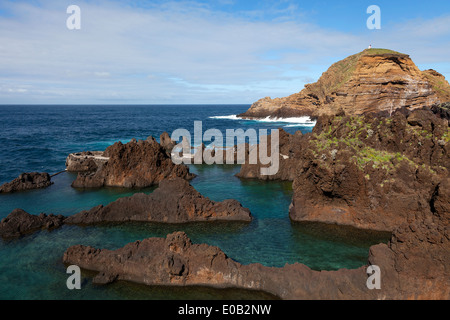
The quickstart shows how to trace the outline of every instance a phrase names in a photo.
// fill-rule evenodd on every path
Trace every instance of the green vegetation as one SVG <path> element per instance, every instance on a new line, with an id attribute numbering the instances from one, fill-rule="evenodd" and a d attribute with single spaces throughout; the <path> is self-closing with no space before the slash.
<path id="1" fill-rule="evenodd" d="M 356 157 L 354 157 L 357 162 L 360 169 L 363 170 L 368 163 L 372 162 L 373 168 L 381 168 L 385 170 L 389 171 L 394 168 L 392 161 L 395 156 L 387 152 L 383 151 L 378 151 L 372 148 L 366 147 L 359 151 Z"/>
<path id="2" fill-rule="evenodd" d="M 357 60 L 358 61 L 362 54 L 363 53 L 358 53 L 360 54 L 353 55 L 332 65 L 329 70 L 331 74 L 337 76 L 334 82 L 328 88 L 329 92 L 334 92 L 338 90 L 342 85 L 349 81 L 351 77 L 356 69 Z"/>
<path id="3" fill-rule="evenodd" d="M 318 82 L 308 87 L 310 92 L 321 99 L 325 99 L 327 94 L 328 95 L 333 92 L 337 92 L 342 86 L 350 80 L 356 69 L 357 63 L 361 57 L 366 55 L 389 54 L 402 54 L 393 50 L 378 48 L 374 48 L 372 49 L 368 49 L 348 57 L 333 64 L 321 77 Z"/>
<path id="4" fill-rule="evenodd" d="M 311 149 L 316 158 L 322 154 L 331 155 L 333 150 L 347 150 L 352 151 L 354 160 L 360 170 L 364 171 L 367 165 L 371 165 L 375 169 L 382 169 L 388 172 L 397 168 L 402 163 L 418 168 L 417 164 L 404 155 L 398 152 L 396 153 L 378 150 L 367 145 L 364 141 L 369 139 L 376 134 L 393 135 L 390 131 L 380 133 L 380 128 L 392 121 L 390 118 L 375 123 L 376 128 L 372 129 L 373 124 L 365 122 L 363 117 L 357 116 L 347 118 L 337 117 L 332 120 L 332 124 L 327 127 L 320 135 L 314 134 L 310 140 Z M 410 126 L 406 129 L 412 131 L 415 140 L 420 144 L 420 140 L 433 138 L 433 134 L 423 129 Z M 450 138 L 450 130 L 441 138 L 448 142 Z M 370 181 L 370 176 L 366 174 L 365 178 Z M 433 173 L 430 167 L 423 165 L 427 168 Z M 332 160 L 336 157 L 330 157 Z M 339 135 L 337 132 L 339 128 Z"/>
<path id="5" fill-rule="evenodd" d="M 433 89 L 438 95 L 440 97 L 441 101 L 449 101 L 450 99 L 450 86 L 448 82 L 442 76 L 442 78 L 428 70 L 422 72 L 422 73 L 432 85 Z"/>
<path id="6" fill-rule="evenodd" d="M 359 150 L 358 154 L 354 157 L 357 162 L 360 169 L 363 170 L 368 163 L 372 163 L 372 168 L 380 168 L 385 170 L 389 172 L 395 168 L 395 164 L 399 164 L 404 161 L 405 161 L 410 165 L 417 167 L 415 163 L 408 158 L 399 153 L 393 153 L 385 151 L 381 151 L 368 147 L 362 148 L 364 149 Z"/>
<path id="7" fill-rule="evenodd" d="M 372 49 L 367 49 L 362 52 L 365 54 L 373 55 L 384 54 L 402 54 L 402 53 L 387 49 L 379 48 L 370 48 Z"/>
<path id="8" fill-rule="evenodd" d="M 450 141 L 450 129 L 449 129 L 443 134 L 442 139 L 443 140 L 447 143 L 449 143 Z"/>
<path id="9" fill-rule="evenodd" d="M 423 139 L 427 140 L 431 140 L 434 139 L 435 141 L 439 140 L 443 140 L 448 143 L 449 141 L 450 143 L 450 128 L 447 128 L 447 131 L 440 137 L 433 135 L 433 133 L 421 128 L 421 127 L 408 126 L 406 129 L 411 134 L 414 136 L 414 140 L 418 142 L 419 145 L 423 145 L 422 144 Z M 409 145 L 412 145 L 412 142 L 410 142 Z"/>

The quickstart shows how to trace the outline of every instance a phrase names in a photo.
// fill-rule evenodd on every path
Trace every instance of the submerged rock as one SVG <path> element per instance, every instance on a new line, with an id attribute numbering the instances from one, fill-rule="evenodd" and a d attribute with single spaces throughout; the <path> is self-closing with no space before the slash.
<path id="1" fill-rule="evenodd" d="M 30 173 L 22 173 L 19 177 L 8 183 L 3 184 L 0 188 L 0 193 L 7 193 L 35 189 L 46 188 L 52 184 L 50 175 L 47 173 L 43 173 L 34 172 Z"/>
<path id="2" fill-rule="evenodd" d="M 64 217 L 61 215 L 56 216 L 52 214 L 48 215 L 43 214 L 43 213 L 37 216 L 36 215 L 32 215 L 20 209 L 16 209 L 0 222 L 0 236 L 4 238 L 14 238 L 22 236 L 29 233 L 43 229 L 52 229 L 60 227 L 64 222 Z"/>
<path id="3" fill-rule="evenodd" d="M 84 211 L 67 218 L 65 223 L 74 224 L 89 224 L 105 222 L 118 222 L 133 221 L 152 222 L 175 223 L 185 223 L 189 222 L 222 220 L 227 221 L 251 221 L 252 218 L 249 210 L 245 208 L 236 200 L 225 200 L 221 202 L 215 202 L 203 196 L 190 185 L 187 181 L 180 178 L 170 180 L 165 180 L 160 183 L 158 189 L 148 195 L 142 193 L 136 194 L 130 197 L 121 198 L 106 206 L 98 206 L 88 211 Z"/>

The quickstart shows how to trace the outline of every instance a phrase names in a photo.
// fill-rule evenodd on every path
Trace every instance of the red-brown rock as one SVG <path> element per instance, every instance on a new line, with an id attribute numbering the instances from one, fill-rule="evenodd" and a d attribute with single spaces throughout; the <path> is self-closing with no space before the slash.
<path id="1" fill-rule="evenodd" d="M 4 238 L 14 238 L 19 237 L 32 232 L 43 229 L 48 229 L 48 230 L 60 227 L 64 221 L 64 217 L 61 215 L 56 216 L 52 214 L 49 215 L 41 214 L 37 216 L 36 215 L 32 215 L 20 209 L 16 209 L 0 222 L 0 236 Z"/>
<path id="2" fill-rule="evenodd" d="M 238 288 L 263 291 L 285 299 L 450 299 L 450 294 L 448 262 L 450 262 L 448 232 L 445 236 L 440 221 L 434 225 L 430 225 L 426 232 L 436 234 L 436 242 L 418 243 L 416 238 L 407 244 L 400 244 L 396 238 L 401 231 L 394 233 L 393 240 L 387 245 L 382 244 L 371 247 L 369 257 L 369 263 L 379 266 L 381 270 L 381 289 L 370 290 L 367 286 L 366 266 L 352 270 L 343 269 L 336 271 L 315 271 L 302 264 L 297 263 L 280 268 L 266 267 L 260 264 L 242 265 L 226 256 L 219 248 L 203 244 L 193 244 L 184 232 L 171 233 L 165 238 L 151 238 L 128 244 L 122 248 L 112 251 L 79 245 L 68 248 L 62 257 L 65 264 L 75 264 L 82 268 L 99 272 L 93 282 L 104 284 L 117 280 L 124 280 L 151 285 L 174 286 L 206 286 L 220 288 Z M 406 239 L 425 236 L 420 229 L 415 235 L 411 235 L 412 231 L 406 231 Z"/>
<path id="3" fill-rule="evenodd" d="M 98 206 L 88 211 L 84 211 L 67 218 L 65 222 L 69 224 L 89 224 L 107 222 L 121 222 L 132 221 L 151 222 L 174 223 L 183 223 L 201 221 L 215 221 L 219 220 L 228 221 L 251 221 L 252 218 L 249 210 L 245 208 L 236 200 L 225 200 L 221 202 L 215 202 L 203 196 L 190 185 L 187 181 L 180 178 L 170 180 L 165 180 L 159 183 L 159 188 L 148 195 L 142 193 L 136 194 L 130 197 L 121 198 L 106 206 Z"/>
<path id="4" fill-rule="evenodd" d="M 0 193 L 6 193 L 22 191 L 35 189 L 46 188 L 52 184 L 50 175 L 47 173 L 43 173 L 33 172 L 31 173 L 22 173 L 19 177 L 8 183 L 3 184 L 0 188 Z"/>
<path id="5" fill-rule="evenodd" d="M 320 117 L 312 134 L 301 141 L 303 151 L 298 159 L 298 172 L 293 184 L 294 194 L 290 212 L 291 219 L 297 221 L 315 221 L 351 225 L 359 228 L 392 231 L 397 227 L 411 220 L 411 216 L 432 212 L 433 195 L 449 174 L 450 166 L 450 145 L 448 138 L 450 132 L 447 120 L 434 115 L 430 110 L 417 110 L 406 116 L 398 111 L 392 118 L 378 117 Z"/>
<path id="6" fill-rule="evenodd" d="M 72 186 L 79 188 L 87 188 L 108 186 L 132 188 L 134 187 L 141 188 L 156 185 L 162 180 L 180 177 L 188 180 L 193 178 L 194 176 L 185 165 L 175 165 L 166 151 L 154 138 L 150 137 L 145 141 L 141 140 L 138 141 L 134 140 L 126 144 L 118 142 L 106 149 L 102 156 L 110 158 L 107 162 L 100 167 L 93 173 L 79 173 Z"/>
<path id="7" fill-rule="evenodd" d="M 292 181 L 295 179 L 301 151 L 300 144 L 302 138 L 302 134 L 299 130 L 294 134 L 289 134 L 281 128 L 279 129 L 279 169 L 276 174 L 268 175 L 261 175 L 261 168 L 267 167 L 270 165 L 263 165 L 259 160 L 259 155 L 257 164 L 250 164 L 248 154 L 247 154 L 245 163 L 241 165 L 240 172 L 235 175 L 238 177 L 248 179 L 271 180 L 277 180 Z M 268 154 L 271 154 L 271 134 L 267 137 L 268 147 L 267 145 Z M 254 147 L 257 153 L 259 151 L 259 145 Z"/>
<path id="8" fill-rule="evenodd" d="M 287 117 L 331 115 L 336 115 L 341 108 L 348 115 L 357 115 L 385 111 L 391 114 L 397 109 L 407 107 L 412 110 L 424 106 L 430 106 L 436 103 L 449 101 L 450 93 L 450 85 L 441 74 L 433 70 L 420 71 L 407 55 L 384 49 L 369 49 L 346 58 L 332 65 L 320 78 L 316 83 L 306 85 L 303 90 L 288 97 L 272 99 L 267 97 L 254 103 L 249 110 L 239 116 L 244 118 Z"/>

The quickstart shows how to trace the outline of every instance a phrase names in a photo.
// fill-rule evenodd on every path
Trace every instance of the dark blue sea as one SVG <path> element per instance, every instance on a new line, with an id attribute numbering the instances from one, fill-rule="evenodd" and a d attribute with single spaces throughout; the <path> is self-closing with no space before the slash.
<path id="1" fill-rule="evenodd" d="M 266 182 L 254 180 L 242 180 L 233 176 L 241 169 L 236 165 L 190 165 L 190 171 L 198 175 L 191 183 L 199 192 L 213 200 L 236 199 L 251 210 L 254 220 L 249 224 L 223 223 L 199 223 L 183 225 L 141 224 L 107 225 L 88 227 L 67 226 L 51 232 L 41 231 L 13 241 L 0 241 L 0 299 L 236 299 L 267 298 L 259 293 L 236 290 L 222 290 L 207 288 L 172 288 L 150 287 L 122 282 L 106 286 L 91 285 L 92 273 L 83 272 L 82 290 L 68 290 L 66 286 L 67 273 L 61 259 L 68 246 L 80 244 L 115 250 L 130 242 L 154 236 L 163 237 L 174 231 L 185 231 L 194 242 L 218 246 L 230 257 L 243 264 L 258 263 L 268 266 L 281 267 L 288 263 L 301 262 L 316 270 L 335 270 L 341 268 L 357 268 L 366 264 L 369 247 L 373 244 L 387 241 L 384 235 L 358 231 L 348 228 L 308 224 L 296 224 L 289 221 L 288 210 L 292 197 L 292 187 L 290 182 Z M 72 152 L 102 150 L 117 141 L 128 142 L 133 138 L 146 139 L 149 135 L 158 138 L 164 130 L 171 134 L 175 129 L 184 128 L 193 132 L 195 121 L 202 120 L 204 129 L 218 129 L 225 133 L 225 129 L 271 129 L 282 128 L 291 133 L 300 130 L 304 133 L 311 132 L 312 126 L 301 119 L 286 121 L 254 121 L 238 119 L 234 116 L 247 110 L 250 105 L 164 105 L 140 106 L 132 105 L 110 106 L 87 105 L 79 106 L 6 106 L 0 107 L 0 184 L 13 180 L 22 172 L 43 172 L 56 173 L 64 170 L 66 156 Z M 70 188 L 75 174 L 63 173 L 52 178 L 54 184 L 46 189 L 0 195 L 0 220 L 16 208 L 21 208 L 32 214 L 47 213 L 70 215 L 100 204 L 107 204 L 117 199 L 138 192 L 151 193 L 155 188 L 137 189 L 108 188 L 81 191 Z"/>

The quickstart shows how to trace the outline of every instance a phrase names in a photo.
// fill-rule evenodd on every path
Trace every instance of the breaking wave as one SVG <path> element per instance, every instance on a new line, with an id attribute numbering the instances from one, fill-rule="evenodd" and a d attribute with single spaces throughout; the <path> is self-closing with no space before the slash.
<path id="1" fill-rule="evenodd" d="M 301 117 L 279 118 L 274 118 L 268 117 L 261 119 L 246 119 L 240 118 L 236 115 L 228 115 L 224 116 L 212 116 L 208 118 L 215 119 L 240 120 L 247 121 L 245 120 L 252 121 L 266 122 L 281 123 L 290 123 L 284 127 L 308 126 L 315 126 L 316 122 L 315 120 L 311 120 L 311 118 L 307 116 Z"/>

